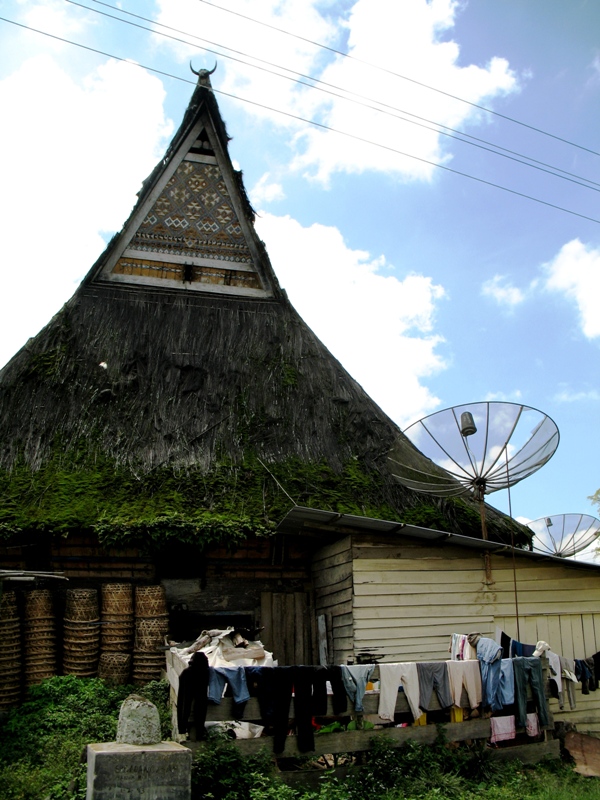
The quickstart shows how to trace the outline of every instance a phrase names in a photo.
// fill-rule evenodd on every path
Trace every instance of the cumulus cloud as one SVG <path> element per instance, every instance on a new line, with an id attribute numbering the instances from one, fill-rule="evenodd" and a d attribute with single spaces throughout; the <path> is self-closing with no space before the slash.
<path id="1" fill-rule="evenodd" d="M 360 173 L 369 170 L 392 173 L 404 180 L 430 180 L 435 167 L 423 161 L 446 162 L 452 155 L 439 132 L 414 125 L 415 115 L 456 129 L 482 121 L 481 111 L 448 95 L 456 95 L 472 103 L 491 103 L 494 98 L 519 90 L 517 79 L 506 60 L 490 54 L 488 65 L 460 64 L 460 47 L 448 38 L 460 5 L 456 0 L 408 0 L 396 4 L 385 0 L 357 0 L 347 12 L 314 0 L 265 0 L 259 6 L 251 0 L 231 0 L 226 8 L 352 55 L 348 59 L 244 18 L 193 0 L 183 0 L 176 4 L 160 0 L 158 21 L 185 30 L 287 68 L 273 70 L 280 74 L 310 75 L 322 81 L 315 90 L 233 61 L 223 61 L 214 83 L 224 90 L 283 111 L 313 119 L 366 141 L 362 142 L 326 130 L 313 128 L 258 106 L 245 106 L 248 112 L 288 129 L 296 151 L 291 167 L 325 184 L 335 172 Z M 198 47 L 167 42 L 161 45 L 172 48 L 183 62 L 196 52 Z M 437 92 L 399 76 L 412 78 L 441 90 Z M 397 150 L 410 154 L 413 158 L 398 154 Z M 367 143 L 375 140 L 380 148 Z"/>
<path id="2" fill-rule="evenodd" d="M 310 130 L 302 138 L 306 149 L 294 162 L 297 167 L 306 168 L 320 181 L 326 183 L 334 172 L 360 173 L 369 170 L 394 173 L 405 180 L 430 180 L 436 167 L 424 161 L 447 162 L 451 156 L 444 139 L 436 130 L 428 130 L 411 123 L 420 121 L 404 112 L 456 129 L 480 119 L 479 111 L 448 96 L 452 94 L 478 104 L 517 89 L 517 79 L 504 59 L 492 57 L 486 67 L 459 64 L 460 49 L 457 43 L 445 38 L 453 26 L 459 4 L 450 0 L 405 0 L 401 3 L 391 3 L 386 0 L 358 0 L 351 9 L 348 21 L 350 59 L 339 57 L 325 69 L 321 76 L 323 80 L 369 99 L 369 104 L 389 113 L 384 114 L 338 98 L 322 103 L 323 120 L 333 128 L 350 132 L 366 141 L 362 143 L 326 131 Z M 447 94 L 434 91 L 398 76 L 414 78 Z M 368 139 L 376 142 L 383 147 L 368 145 Z M 397 150 L 410 155 L 398 155 Z"/>
<path id="3" fill-rule="evenodd" d="M 500 305 L 513 308 L 523 302 L 526 296 L 524 291 L 512 285 L 506 276 L 500 275 L 495 275 L 494 277 L 484 282 L 482 286 L 482 295 L 492 298 Z"/>
<path id="4" fill-rule="evenodd" d="M 444 361 L 437 349 L 444 339 L 433 331 L 436 306 L 444 296 L 444 289 L 424 275 L 409 275 L 403 280 L 381 274 L 386 260 L 382 257 L 373 259 L 367 252 L 349 249 L 338 229 L 317 224 L 305 227 L 288 216 L 281 217 L 263 213 L 257 223 L 258 234 L 265 240 L 275 270 L 295 307 L 318 336 L 350 373 L 395 421 L 402 426 L 411 420 L 431 412 L 440 402 L 421 381 L 445 367 Z"/>
<path id="5" fill-rule="evenodd" d="M 285 195 L 283 188 L 281 184 L 271 179 L 270 173 L 266 172 L 249 192 L 251 201 L 256 207 L 264 203 L 268 203 L 284 199 Z"/>
<path id="6" fill-rule="evenodd" d="M 38 332 L 41 318 L 46 323 L 73 291 L 106 245 L 102 233 L 120 229 L 136 199 L 134 193 L 160 156 L 172 126 L 163 115 L 164 88 L 158 79 L 125 63 L 106 62 L 79 81 L 74 81 L 49 54 L 25 60 L 18 70 L 0 83 L 0 107 L 13 109 L 20 123 L 0 126 L 0 151 L 11 156 L 3 160 L 3 191 L 0 195 L 0 217 L 10 234 L 4 237 L 1 269 L 0 318 L 10 321 L 9 332 L 0 338 L 0 363 L 4 363 L 28 338 Z M 13 310 L 21 305 L 26 312 L 16 315 Z"/>
<path id="7" fill-rule="evenodd" d="M 600 247 L 594 247 L 584 244 L 578 239 L 574 239 L 563 246 L 553 260 L 544 265 L 546 276 L 545 288 L 550 291 L 562 294 L 577 306 L 581 329 L 586 338 L 593 339 L 600 336 L 600 315 L 598 311 L 600 300 Z"/>

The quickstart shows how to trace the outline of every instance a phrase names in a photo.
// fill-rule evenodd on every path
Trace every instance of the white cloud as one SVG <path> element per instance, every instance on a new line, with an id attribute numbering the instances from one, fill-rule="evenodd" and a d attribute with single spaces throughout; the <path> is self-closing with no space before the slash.
<path id="1" fill-rule="evenodd" d="M 559 391 L 553 398 L 555 402 L 566 403 L 582 402 L 590 401 L 594 402 L 600 400 L 600 394 L 597 390 L 579 391 L 574 391 L 564 388 Z"/>
<path id="2" fill-rule="evenodd" d="M 505 276 L 499 275 L 495 275 L 494 277 L 484 282 L 482 286 L 482 295 L 493 298 L 498 304 L 512 308 L 518 305 L 524 301 L 526 296 L 524 291 L 512 285 Z"/>
<path id="3" fill-rule="evenodd" d="M 545 287 L 550 291 L 560 293 L 575 302 L 579 313 L 581 329 L 586 338 L 591 339 L 600 336 L 600 315 L 598 311 L 600 304 L 600 247 L 586 246 L 577 238 L 564 245 L 552 261 L 543 266 L 547 276 Z"/>
<path id="4" fill-rule="evenodd" d="M 176 4 L 160 0 L 159 21 L 199 35 L 331 84 L 327 89 L 345 95 L 345 99 L 287 81 L 238 63 L 221 59 L 214 83 L 221 89 L 268 106 L 322 122 L 365 140 L 377 141 L 383 149 L 325 130 L 318 130 L 256 106 L 245 106 L 247 112 L 290 129 L 297 153 L 292 166 L 326 184 L 334 172 L 360 173 L 372 169 L 408 179 L 429 180 L 436 167 L 392 152 L 397 149 L 434 162 L 446 162 L 452 157 L 441 135 L 397 118 L 365 107 L 350 101 L 352 93 L 366 99 L 359 101 L 389 111 L 391 106 L 457 129 L 482 120 L 481 110 L 397 76 L 401 74 L 478 104 L 491 102 L 496 97 L 518 90 L 517 79 L 503 58 L 491 57 L 487 66 L 459 65 L 460 48 L 456 42 L 441 39 L 452 29 L 459 4 L 453 0 L 357 0 L 345 15 L 329 5 L 321 15 L 322 4 L 314 0 L 265 0 L 259 6 L 251 0 L 231 0 L 227 8 L 341 50 L 348 48 L 353 58 L 338 57 L 317 47 L 194 0 L 183 0 Z M 184 61 L 197 52 L 197 47 L 165 42 Z"/>
<path id="5" fill-rule="evenodd" d="M 257 207 L 261 204 L 281 200 L 285 198 L 285 194 L 281 184 L 271 180 L 270 173 L 266 172 L 249 192 L 251 202 Z"/>
<path id="6" fill-rule="evenodd" d="M 520 403 L 522 400 L 522 391 L 517 389 L 510 392 L 490 392 L 485 395 L 485 401 L 495 401 L 516 403 Z"/>
<path id="7" fill-rule="evenodd" d="M 257 231 L 265 241 L 275 270 L 295 307 L 313 330 L 350 373 L 393 419 L 401 426 L 432 411 L 440 402 L 420 380 L 444 368 L 445 364 L 437 349 L 443 338 L 432 332 L 436 305 L 444 296 L 444 289 L 425 276 L 409 275 L 402 282 L 394 277 L 380 275 L 380 269 L 385 266 L 384 258 L 372 259 L 368 253 L 348 248 L 338 229 L 317 224 L 305 228 L 288 216 L 280 217 L 263 213 L 257 222 Z"/>
<path id="8" fill-rule="evenodd" d="M 458 4 L 450 0 L 405 0 L 401 3 L 391 3 L 387 0 L 358 0 L 351 10 L 348 23 L 350 53 L 355 59 L 338 58 L 326 67 L 320 78 L 330 83 L 369 98 L 370 102 L 396 115 L 383 114 L 340 99 L 322 101 L 321 110 L 328 125 L 382 145 L 387 150 L 328 132 L 311 129 L 301 137 L 306 149 L 294 164 L 300 168 L 308 168 L 317 179 L 326 184 L 333 172 L 360 173 L 368 169 L 394 174 L 405 179 L 429 180 L 436 169 L 432 165 L 392 152 L 398 150 L 422 159 L 439 163 L 447 162 L 451 158 L 445 139 L 435 132 L 396 118 L 399 110 L 454 128 L 479 120 L 482 115 L 471 106 L 397 76 L 402 75 L 475 103 L 489 102 L 494 96 L 514 91 L 518 83 L 505 60 L 493 57 L 486 67 L 459 65 L 460 48 L 456 42 L 441 39 L 453 26 Z M 362 62 L 378 65 L 376 70 Z"/>
<path id="9" fill-rule="evenodd" d="M 0 195 L 0 217 L 10 236 L 4 236 L 1 269 L 0 317 L 9 323 L 7 333 L 0 338 L 0 361 L 1 365 L 31 336 L 38 332 L 41 319 L 45 324 L 75 290 L 78 281 L 84 276 L 106 245 L 100 233 L 120 229 L 135 200 L 134 193 L 157 161 L 172 127 L 163 116 L 164 89 L 159 81 L 139 68 L 109 60 L 77 83 L 48 54 L 26 60 L 17 72 L 0 82 L 0 108 L 11 108 L 19 123 L 0 126 L 0 149 L 5 155 L 3 162 L 3 191 Z M 13 310 L 19 307 L 26 310 L 18 315 Z"/>

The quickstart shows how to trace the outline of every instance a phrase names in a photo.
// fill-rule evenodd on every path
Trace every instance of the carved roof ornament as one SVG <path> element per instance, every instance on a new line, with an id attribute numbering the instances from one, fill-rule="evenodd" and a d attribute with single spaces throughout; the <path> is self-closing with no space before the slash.
<path id="1" fill-rule="evenodd" d="M 204 86 L 210 88 L 211 88 L 210 77 L 216 70 L 217 66 L 217 62 L 215 62 L 215 65 L 212 70 L 202 69 L 196 71 L 193 67 L 190 60 L 190 68 L 193 74 L 198 75 L 198 85 Z"/>

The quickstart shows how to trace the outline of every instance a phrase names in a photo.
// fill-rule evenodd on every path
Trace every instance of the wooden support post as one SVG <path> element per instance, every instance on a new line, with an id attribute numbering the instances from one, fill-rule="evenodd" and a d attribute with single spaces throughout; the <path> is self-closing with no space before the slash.
<path id="1" fill-rule="evenodd" d="M 317 618 L 318 638 L 319 658 L 319 664 L 322 666 L 328 666 L 328 653 L 327 638 L 326 619 L 325 615 L 319 615 Z"/>

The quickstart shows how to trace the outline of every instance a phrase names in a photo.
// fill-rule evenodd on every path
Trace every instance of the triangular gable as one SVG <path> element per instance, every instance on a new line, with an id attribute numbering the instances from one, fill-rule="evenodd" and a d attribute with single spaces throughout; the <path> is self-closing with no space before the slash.
<path id="1" fill-rule="evenodd" d="M 241 183 L 241 175 L 233 169 L 227 149 L 227 139 L 207 75 L 201 73 L 199 83 L 182 124 L 164 160 L 145 183 L 138 202 L 121 233 L 93 271 L 92 281 L 110 282 L 205 293 L 261 298 L 270 297 L 278 291 L 277 283 L 263 248 L 254 230 L 253 215 Z"/>

